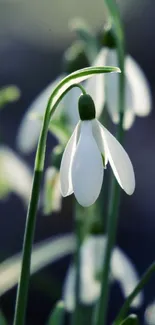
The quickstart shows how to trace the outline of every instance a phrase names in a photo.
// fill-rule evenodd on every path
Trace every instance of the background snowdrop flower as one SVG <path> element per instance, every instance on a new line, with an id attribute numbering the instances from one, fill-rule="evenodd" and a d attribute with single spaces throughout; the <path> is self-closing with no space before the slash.
<path id="1" fill-rule="evenodd" d="M 104 168 L 109 161 L 114 174 L 119 184 L 127 194 L 131 195 L 135 188 L 135 178 L 133 168 L 130 160 L 126 152 L 120 144 L 106 128 L 101 125 L 95 117 L 95 107 L 92 98 L 88 95 L 82 95 L 79 99 L 79 111 L 80 119 L 69 141 L 68 142 L 63 155 L 60 168 L 60 174 L 61 192 L 64 197 L 74 193 L 77 200 L 82 206 L 86 207 L 92 205 L 98 197 L 100 193 L 103 180 Z"/>
<path id="2" fill-rule="evenodd" d="M 101 289 L 101 283 L 100 278 L 106 246 L 106 237 L 103 235 L 96 235 L 98 236 L 89 235 L 84 241 L 81 247 L 80 258 L 81 258 L 80 265 L 80 302 L 86 305 L 90 305 L 96 302 L 100 295 Z M 114 281 L 118 281 L 124 297 L 128 296 L 136 286 L 139 280 L 137 273 L 134 266 L 129 258 L 124 254 L 120 248 L 116 247 L 113 250 L 111 262 L 111 271 L 110 278 L 111 282 Z M 73 311 L 75 306 L 75 292 L 76 270 L 73 263 L 69 268 L 64 284 L 63 295 L 65 306 L 68 311 Z M 143 294 L 139 293 L 132 303 L 132 307 L 138 307 L 142 304 L 143 298 Z"/>
<path id="3" fill-rule="evenodd" d="M 10 192 L 14 192 L 15 193 L 24 200 L 24 203 L 28 204 L 31 187 L 32 179 L 32 173 L 30 169 L 28 167 L 11 149 L 6 147 L 7 146 L 1 146 L 0 149 L 0 198 L 5 198 Z"/>
<path id="4" fill-rule="evenodd" d="M 155 301 L 154 301 L 146 308 L 145 315 L 145 320 L 147 325 L 154 325 L 155 323 Z"/>
<path id="5" fill-rule="evenodd" d="M 27 153 L 28 153 L 35 149 L 37 142 L 38 141 L 41 127 L 41 122 L 40 120 L 36 118 L 36 119 L 32 118 L 36 113 L 39 115 L 43 115 L 45 111 L 48 101 L 49 98 L 52 93 L 52 92 L 57 84 L 65 75 L 61 75 L 44 90 L 39 95 L 32 103 L 24 115 L 17 135 L 17 143 L 18 147 L 22 152 Z M 59 112 L 59 110 L 56 111 Z"/>
<path id="6" fill-rule="evenodd" d="M 146 116 L 150 113 L 151 109 L 151 96 L 150 92 L 149 85 L 143 72 L 140 67 L 131 56 L 127 55 L 125 62 L 125 75 L 126 79 L 125 100 L 124 129 L 129 129 L 132 125 L 135 119 L 135 115 L 140 116 Z M 91 80 L 92 84 L 87 86 L 87 92 L 91 94 L 93 88 L 97 95 L 93 96 L 95 103 L 97 103 L 98 110 L 102 112 L 105 101 L 106 101 L 108 111 L 113 122 L 117 124 L 119 121 L 118 97 L 119 95 L 119 77 L 116 73 L 113 77 L 110 73 L 109 75 L 104 75 L 102 79 L 97 76 L 95 81 Z M 117 53 L 115 49 L 109 49 L 105 48 L 101 49 L 97 57 L 92 65 L 96 65 L 96 61 L 98 66 L 107 65 L 114 65 L 118 66 Z M 103 89 L 105 86 L 105 93 L 106 99 L 102 97 L 104 92 Z"/>

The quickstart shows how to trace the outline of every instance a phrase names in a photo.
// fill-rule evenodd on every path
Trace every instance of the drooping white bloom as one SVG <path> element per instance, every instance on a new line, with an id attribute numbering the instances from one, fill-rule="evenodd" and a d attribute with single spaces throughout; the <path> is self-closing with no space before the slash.
<path id="1" fill-rule="evenodd" d="M 22 161 L 20 157 L 19 157 L 9 148 L 5 146 L 1 146 L 0 149 L 0 198 L 5 198 L 10 192 L 14 192 L 15 193 L 23 199 L 26 204 L 28 203 L 30 194 L 32 179 L 32 173 L 28 166 L 26 165 L 24 161 Z"/>
<path id="2" fill-rule="evenodd" d="M 80 299 L 81 303 L 86 305 L 90 305 L 96 302 L 100 295 L 101 289 L 101 274 L 106 245 L 106 237 L 103 235 L 99 235 L 95 236 L 91 235 L 87 237 L 81 247 L 80 258 Z M 117 247 L 113 249 L 111 263 L 110 274 L 110 278 L 111 282 L 118 281 L 124 297 L 127 297 L 133 290 L 136 286 L 138 282 L 138 276 L 134 266 L 131 261 L 123 252 L 120 248 Z M 75 292 L 76 270 L 73 263 L 69 268 L 65 281 L 64 286 L 63 295 L 65 306 L 68 311 L 73 311 L 75 306 Z M 132 303 L 132 307 L 139 307 L 142 303 L 143 297 L 142 293 L 139 293 Z"/>
<path id="3" fill-rule="evenodd" d="M 121 145 L 116 139 L 97 119 L 93 118 L 89 120 L 85 119 L 84 121 L 79 121 L 69 141 L 68 142 L 63 155 L 60 168 L 60 174 L 61 192 L 64 197 L 74 193 L 77 200 L 82 206 L 87 207 L 93 204 L 99 196 L 102 185 L 104 173 L 104 168 L 107 165 L 108 161 L 119 184 L 129 196 L 134 192 L 135 186 L 135 178 L 133 168 L 130 160 L 127 154 Z M 81 99 L 85 96 L 91 101 L 90 104 L 94 104 L 90 96 L 84 94 Z M 87 108 L 89 110 L 89 103 Z"/>
<path id="4" fill-rule="evenodd" d="M 125 96 L 125 108 L 124 125 L 124 129 L 129 129 L 132 125 L 135 119 L 135 116 L 146 116 L 150 113 L 151 109 L 151 96 L 150 92 L 149 85 L 143 72 L 140 67 L 131 56 L 127 55 L 125 62 L 125 75 L 126 79 Z M 119 86 L 119 76 L 116 74 L 112 76 L 108 73 L 107 75 L 103 74 L 102 79 L 97 76 L 94 80 L 87 81 L 86 86 L 88 83 L 87 91 L 91 96 L 92 94 L 96 105 L 97 110 L 101 112 L 103 108 L 105 100 L 107 104 L 107 108 L 113 122 L 117 124 L 119 121 L 119 110 L 118 106 Z M 114 65 L 118 66 L 117 52 L 113 49 L 103 48 L 99 53 L 97 57 L 92 65 L 96 65 L 96 61 L 98 66 L 109 65 Z M 105 88 L 105 98 L 103 98 L 103 88 Z M 93 94 L 94 90 L 97 94 Z M 88 81 L 90 84 L 89 86 Z"/>
<path id="5" fill-rule="evenodd" d="M 146 307 L 145 316 L 146 324 L 149 325 L 154 325 L 155 323 L 155 301 L 154 301 L 149 305 L 148 305 L 147 309 Z"/>

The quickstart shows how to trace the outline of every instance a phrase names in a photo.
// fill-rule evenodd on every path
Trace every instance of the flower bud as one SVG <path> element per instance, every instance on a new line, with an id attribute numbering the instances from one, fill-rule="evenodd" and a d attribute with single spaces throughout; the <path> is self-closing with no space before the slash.
<path id="1" fill-rule="evenodd" d="M 116 47 L 116 41 L 115 34 L 114 30 L 111 25 L 108 24 L 104 29 L 105 30 L 100 31 L 98 35 L 99 40 L 99 44 L 100 42 L 101 46 L 103 46 L 107 47 L 111 49 L 115 49 Z"/>
<path id="2" fill-rule="evenodd" d="M 79 96 L 78 106 L 80 118 L 82 121 L 87 120 L 91 120 L 95 118 L 96 114 L 95 105 L 93 100 L 90 95 L 86 94 Z"/>

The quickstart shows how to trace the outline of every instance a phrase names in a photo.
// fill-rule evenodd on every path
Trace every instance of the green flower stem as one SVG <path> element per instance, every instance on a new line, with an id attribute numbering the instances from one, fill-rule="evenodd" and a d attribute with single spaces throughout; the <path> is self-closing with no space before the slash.
<path id="1" fill-rule="evenodd" d="M 25 319 L 27 301 L 28 289 L 30 273 L 31 253 L 32 249 L 34 235 L 36 220 L 36 215 L 39 197 L 40 188 L 41 184 L 41 180 L 44 167 L 45 154 L 46 148 L 46 143 L 48 131 L 49 124 L 51 117 L 60 101 L 69 89 L 75 87 L 73 86 L 78 86 L 85 95 L 85 89 L 80 85 L 73 85 L 65 91 L 59 98 L 51 110 L 51 105 L 53 98 L 54 91 L 49 99 L 45 113 L 43 124 L 39 140 L 36 154 L 34 172 L 32 188 L 31 196 L 27 214 L 25 232 L 24 236 L 23 249 L 23 254 L 21 272 L 17 293 L 14 320 L 13 325 L 24 325 Z"/>
<path id="2" fill-rule="evenodd" d="M 108 212 L 107 221 L 107 232 L 106 230 L 107 238 L 107 242 L 103 267 L 102 279 L 101 294 L 100 298 L 95 315 L 95 320 L 94 325 L 105 325 L 106 321 L 108 308 L 109 292 L 109 276 L 111 257 L 113 248 L 115 244 L 116 234 L 117 230 L 118 214 L 120 203 L 120 187 L 117 182 L 113 175 L 112 176 L 110 188 L 110 192 Z M 117 140 L 121 143 L 123 142 L 123 137 L 124 133 L 123 129 L 124 107 L 125 86 L 124 63 L 124 44 L 123 40 L 117 40 L 117 51 L 119 64 L 121 72 L 119 79 L 119 110 L 120 120 L 117 131 L 117 137 L 116 135 Z"/>
<path id="3" fill-rule="evenodd" d="M 33 181 L 32 190 L 27 215 L 23 247 L 23 252 L 22 265 L 20 279 L 18 287 L 16 302 L 14 320 L 13 325 L 23 325 L 25 320 L 26 307 L 27 303 L 28 288 L 30 272 L 31 253 L 34 235 L 36 220 L 36 215 L 40 190 L 41 180 L 44 164 L 45 153 L 46 141 L 48 129 L 49 118 L 48 109 L 45 115 L 44 121 L 38 145 L 36 156 Z"/>
<path id="4" fill-rule="evenodd" d="M 146 271 L 142 277 L 140 281 L 133 291 L 132 292 L 128 297 L 122 307 L 119 313 L 114 322 L 114 325 L 119 325 L 123 320 L 126 316 L 132 302 L 137 295 L 143 288 L 149 280 L 152 275 L 155 271 L 155 261 Z"/>
<path id="5" fill-rule="evenodd" d="M 73 324 L 75 325 L 79 325 L 80 309 L 80 256 L 81 238 L 81 231 L 79 215 L 79 211 L 80 207 L 78 203 L 76 201 L 75 204 L 75 224 L 76 240 L 76 244 L 75 261 L 76 274 L 75 289 L 75 311 L 73 315 Z"/>

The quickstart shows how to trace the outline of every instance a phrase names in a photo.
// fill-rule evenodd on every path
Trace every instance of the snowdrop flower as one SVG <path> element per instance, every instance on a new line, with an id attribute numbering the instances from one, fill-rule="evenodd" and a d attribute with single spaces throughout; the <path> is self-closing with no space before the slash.
<path id="1" fill-rule="evenodd" d="M 133 193 L 135 188 L 135 178 L 133 168 L 130 160 L 127 154 L 123 148 L 113 135 L 104 127 L 99 122 L 95 117 L 95 107 L 92 98 L 88 95 L 81 95 L 79 99 L 79 111 L 80 119 L 69 141 L 68 142 L 63 155 L 60 168 L 60 174 L 61 192 L 64 197 L 74 193 L 77 200 L 82 206 L 87 207 L 93 204 L 100 194 L 104 174 L 104 170 L 109 162 L 116 178 L 119 184 L 129 196 Z"/>
<path id="2" fill-rule="evenodd" d="M 22 120 L 17 136 L 17 143 L 18 147 L 22 152 L 27 153 L 28 153 L 35 149 L 37 142 L 38 141 L 41 127 L 41 121 L 37 119 L 32 118 L 35 113 L 42 115 L 44 114 L 48 101 L 49 98 L 58 82 L 63 78 L 64 78 L 64 75 L 62 75 L 59 77 L 46 88 L 32 103 L 29 108 L 26 112 Z M 59 110 L 57 110 L 57 115 L 59 112 Z"/>
<path id="3" fill-rule="evenodd" d="M 31 188 L 32 178 L 32 174 L 30 170 L 26 164 L 9 148 L 5 146 L 1 146 L 0 149 L 0 199 L 7 197 L 10 192 L 14 192 L 15 193 L 23 199 L 24 203 L 28 203 Z"/>
<path id="4" fill-rule="evenodd" d="M 105 251 L 106 245 L 106 237 L 103 235 L 93 236 L 95 235 L 91 235 L 86 238 L 81 247 L 80 258 L 81 258 L 80 267 L 80 302 L 86 305 L 90 305 L 96 302 L 100 295 L 101 289 L 101 283 L 100 279 Z M 111 282 L 118 281 L 124 297 L 128 296 L 136 286 L 139 280 L 137 273 L 134 266 L 131 261 L 123 252 L 120 248 L 117 247 L 113 249 L 111 264 L 111 271 L 110 278 Z M 65 281 L 64 286 L 63 295 L 65 306 L 68 311 L 73 311 L 75 306 L 75 291 L 76 269 L 73 263 L 69 268 Z M 142 304 L 143 298 L 142 293 L 139 293 L 132 303 L 132 307 L 138 307 Z"/>
<path id="5" fill-rule="evenodd" d="M 135 119 L 135 116 L 146 116 L 150 113 L 151 109 L 151 96 L 148 83 L 143 72 L 140 67 L 131 56 L 127 55 L 125 62 L 125 75 L 126 79 L 125 100 L 124 129 L 129 129 L 132 125 Z M 119 78 L 118 74 L 113 75 L 109 74 L 105 75 L 103 74 L 100 76 L 96 76 L 87 81 L 87 91 L 94 99 L 96 106 L 97 111 L 101 112 L 106 100 L 108 111 L 112 120 L 115 124 L 119 123 L 118 97 L 119 95 Z M 101 49 L 97 57 L 92 65 L 97 66 L 109 65 L 118 66 L 117 53 L 115 49 L 110 49 L 106 48 Z M 103 87 L 105 87 L 105 97 L 103 91 Z"/>
<path id="6" fill-rule="evenodd" d="M 149 325 L 154 325 L 155 323 L 155 301 L 154 301 L 146 308 L 145 315 L 146 324 Z"/>

